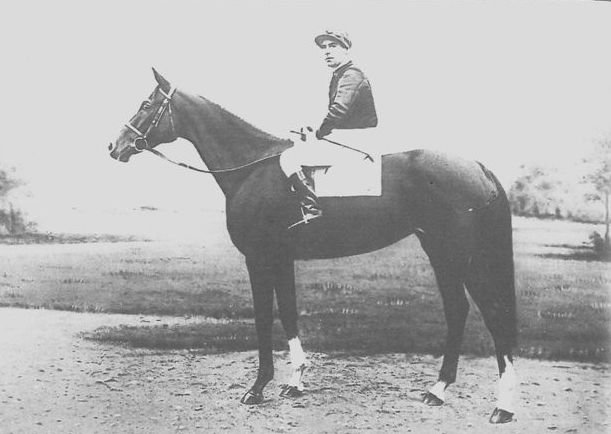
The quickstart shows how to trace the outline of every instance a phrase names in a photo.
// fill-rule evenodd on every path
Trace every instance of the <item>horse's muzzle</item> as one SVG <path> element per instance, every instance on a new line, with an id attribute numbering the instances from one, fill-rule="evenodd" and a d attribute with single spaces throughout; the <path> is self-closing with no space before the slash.
<path id="1" fill-rule="evenodd" d="M 127 162 L 129 159 L 129 153 L 127 152 L 121 152 L 119 151 L 119 147 L 115 145 L 111 142 L 108 147 L 108 149 L 110 152 L 110 157 L 114 159 L 115 160 L 122 162 Z"/>

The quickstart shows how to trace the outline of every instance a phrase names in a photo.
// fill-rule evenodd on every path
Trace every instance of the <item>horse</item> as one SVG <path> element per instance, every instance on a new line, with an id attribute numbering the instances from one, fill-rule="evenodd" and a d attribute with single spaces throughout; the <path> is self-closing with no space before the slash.
<path id="1" fill-rule="evenodd" d="M 493 339 L 500 378 L 496 407 L 488 420 L 492 423 L 504 423 L 513 420 L 516 380 L 512 352 L 517 340 L 516 310 L 511 215 L 507 196 L 496 176 L 481 164 L 426 150 L 414 150 L 382 156 L 382 196 L 320 198 L 324 217 L 289 230 L 289 226 L 300 218 L 299 205 L 279 165 L 279 155 L 294 142 L 264 132 L 211 101 L 175 88 L 153 68 L 157 86 L 122 130 L 117 139 L 108 146 L 112 159 L 127 163 L 132 156 L 147 150 L 167 159 L 155 146 L 182 138 L 193 144 L 207 169 L 176 163 L 212 175 L 226 197 L 226 224 L 232 242 L 244 256 L 251 284 L 258 349 L 258 368 L 256 380 L 240 400 L 242 404 L 255 405 L 264 401 L 263 390 L 274 374 L 272 346 L 273 304 L 275 292 L 281 322 L 288 340 L 292 373 L 279 395 L 286 398 L 297 398 L 304 393 L 302 379 L 308 362 L 299 339 L 294 264 L 296 260 L 332 258 L 360 254 L 380 249 L 413 234 L 417 236 L 430 261 L 442 299 L 447 326 L 446 344 L 437 382 L 423 395 L 423 403 L 432 406 L 443 405 L 447 387 L 456 381 L 459 354 L 469 307 L 466 290 L 475 302 Z M 486 181 L 492 187 L 489 193 L 481 193 Z"/>

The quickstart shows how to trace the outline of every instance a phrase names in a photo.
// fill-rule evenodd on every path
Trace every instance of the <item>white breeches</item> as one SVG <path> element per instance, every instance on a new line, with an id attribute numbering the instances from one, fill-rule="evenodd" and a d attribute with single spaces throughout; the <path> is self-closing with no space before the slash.
<path id="1" fill-rule="evenodd" d="M 293 147 L 283 152 L 280 158 L 280 165 L 287 177 L 296 172 L 301 170 L 301 166 L 331 166 L 354 159 L 355 161 L 364 159 L 364 155 L 359 153 L 330 143 L 324 140 L 318 140 L 314 137 L 306 142 L 296 141 Z M 370 153 L 375 159 L 378 152 L 376 152 L 377 142 L 374 136 L 372 129 L 356 129 L 352 130 L 336 130 L 326 138 L 342 144 Z"/>

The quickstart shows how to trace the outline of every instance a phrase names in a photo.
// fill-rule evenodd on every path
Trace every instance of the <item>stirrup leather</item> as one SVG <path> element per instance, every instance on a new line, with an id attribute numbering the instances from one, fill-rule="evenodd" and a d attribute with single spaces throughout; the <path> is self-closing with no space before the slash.
<path id="1" fill-rule="evenodd" d="M 310 221 L 321 216 L 322 215 L 322 211 L 318 203 L 318 201 L 314 191 L 313 184 L 301 170 L 294 174 L 289 178 L 294 189 L 300 204 L 300 209 L 302 216 L 301 220 L 289 226 L 289 229 L 301 224 L 306 224 Z"/>

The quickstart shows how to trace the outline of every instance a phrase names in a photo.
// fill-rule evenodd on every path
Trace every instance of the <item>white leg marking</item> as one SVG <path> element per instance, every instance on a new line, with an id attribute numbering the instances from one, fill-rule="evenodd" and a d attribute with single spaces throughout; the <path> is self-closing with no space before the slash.
<path id="1" fill-rule="evenodd" d="M 445 402 L 445 388 L 447 387 L 447 383 L 442 381 L 438 381 L 429 391 L 430 393 L 434 395 L 441 400 Z"/>
<path id="2" fill-rule="evenodd" d="M 296 369 L 298 370 L 293 370 L 291 371 L 291 375 L 288 381 L 288 386 L 292 386 L 297 388 L 298 390 L 302 390 L 304 389 L 302 381 L 302 377 L 303 371 L 302 369 Z"/>
<path id="3" fill-rule="evenodd" d="M 299 338 L 296 337 L 288 341 L 290 352 L 290 356 L 291 364 L 295 366 L 299 366 L 306 363 L 306 357 L 301 345 Z"/>
<path id="4" fill-rule="evenodd" d="M 307 364 L 307 360 L 298 337 L 296 337 L 288 341 L 290 350 L 291 374 L 288 383 L 289 386 L 294 386 L 303 391 L 302 376 Z"/>
<path id="5" fill-rule="evenodd" d="M 511 413 L 515 413 L 514 401 L 517 383 L 517 377 L 513 365 L 505 355 L 504 359 L 506 364 L 505 372 L 500 376 L 497 405 L 498 408 Z"/>

